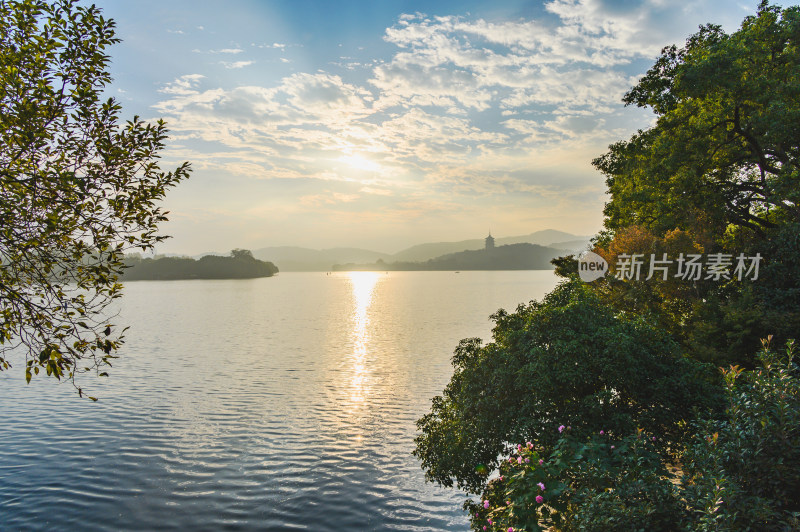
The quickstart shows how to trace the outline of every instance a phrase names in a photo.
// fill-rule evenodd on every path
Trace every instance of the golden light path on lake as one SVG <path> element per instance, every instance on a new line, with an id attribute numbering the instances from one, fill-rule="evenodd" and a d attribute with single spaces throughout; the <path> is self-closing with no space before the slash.
<path id="1" fill-rule="evenodd" d="M 354 308 L 352 316 L 353 325 L 352 332 L 353 345 L 352 360 L 352 372 L 350 404 L 353 409 L 364 403 L 368 393 L 369 385 L 368 379 L 370 370 L 367 364 L 367 347 L 369 339 L 368 324 L 369 324 L 368 311 L 371 304 L 375 287 L 382 274 L 374 272 L 349 272 L 348 276 L 352 292 Z"/>

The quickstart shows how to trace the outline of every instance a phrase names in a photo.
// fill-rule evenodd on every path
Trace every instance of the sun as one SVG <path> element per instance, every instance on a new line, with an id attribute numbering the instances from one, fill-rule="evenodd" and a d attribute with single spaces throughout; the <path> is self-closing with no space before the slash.
<path id="1" fill-rule="evenodd" d="M 380 164 L 365 157 L 359 154 L 352 154 L 348 155 L 344 155 L 337 160 L 344 163 L 355 169 L 368 172 L 378 172 L 381 168 Z"/>

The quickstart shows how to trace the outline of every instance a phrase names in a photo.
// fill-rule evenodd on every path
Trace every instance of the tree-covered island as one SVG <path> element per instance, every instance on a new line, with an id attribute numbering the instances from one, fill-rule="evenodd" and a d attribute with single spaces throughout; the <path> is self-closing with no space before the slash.
<path id="1" fill-rule="evenodd" d="M 255 259 L 249 250 L 233 249 L 229 257 L 206 255 L 197 260 L 192 258 L 174 257 L 140 258 L 140 256 L 132 255 L 127 256 L 124 261 L 126 268 L 121 276 L 122 281 L 150 280 L 222 279 L 240 279 L 266 277 L 270 277 L 278 273 L 278 268 L 271 262 Z"/>

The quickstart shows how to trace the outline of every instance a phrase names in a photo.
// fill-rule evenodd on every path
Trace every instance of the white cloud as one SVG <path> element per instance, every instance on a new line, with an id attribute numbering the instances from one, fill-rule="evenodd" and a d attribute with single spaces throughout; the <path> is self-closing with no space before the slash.
<path id="1" fill-rule="evenodd" d="M 382 91 L 383 103 L 396 104 L 414 98 L 418 105 L 452 106 L 454 102 L 466 108 L 484 110 L 499 102 L 506 108 L 538 104 L 599 107 L 619 100 L 631 81 L 620 68 L 646 52 L 628 46 L 628 26 L 599 28 L 574 16 L 565 8 L 565 1 L 547 7 L 563 16 L 563 24 L 548 27 L 536 21 L 490 22 L 451 16 L 432 19 L 417 15 L 403 17 L 399 24 L 387 29 L 385 39 L 403 49 L 387 63 L 376 67 L 371 82 Z"/>
<path id="2" fill-rule="evenodd" d="M 403 104 L 407 101 L 416 106 L 431 106 L 450 107 L 456 103 L 479 110 L 487 109 L 492 96 L 489 92 L 480 88 L 479 81 L 475 74 L 466 70 L 457 70 L 440 66 L 425 66 L 415 60 L 411 54 L 403 54 L 390 64 L 377 66 L 373 72 L 375 77 L 369 81 L 382 92 L 382 98 L 378 105 L 385 107 Z"/>
<path id="3" fill-rule="evenodd" d="M 269 167 L 260 172 L 261 177 L 320 177 L 325 172 L 318 161 L 339 157 L 346 148 L 371 150 L 371 125 L 358 123 L 359 119 L 370 114 L 370 93 L 354 85 L 343 82 L 340 77 L 322 73 L 312 74 L 301 73 L 284 78 L 278 86 L 269 88 L 248 86 L 231 89 L 189 90 L 189 82 L 181 78 L 170 84 L 163 90 L 172 96 L 156 105 L 156 110 L 168 119 L 175 139 L 198 139 L 219 145 L 221 150 L 228 150 L 236 155 L 227 161 L 217 156 L 218 165 L 233 164 L 233 159 L 240 158 L 251 161 L 269 156 Z M 346 180 L 347 176 L 327 172 L 324 178 Z"/>
<path id="4" fill-rule="evenodd" d="M 684 30 L 683 10 L 696 8 L 657 0 L 632 0 L 623 12 L 609 0 L 553 0 L 545 6 L 549 13 L 543 20 L 495 20 L 403 14 L 385 33 L 385 41 L 395 47 L 389 57 L 342 57 L 326 71 L 298 72 L 266 84 L 234 86 L 213 85 L 198 74 L 182 76 L 160 90 L 167 96 L 154 107 L 168 119 L 173 137 L 187 147 L 199 141 L 196 167 L 223 174 L 275 180 L 299 179 L 317 184 L 295 195 L 297 211 L 318 211 L 350 216 L 356 211 L 361 220 L 401 220 L 409 216 L 443 217 L 457 209 L 468 212 L 485 197 L 503 198 L 504 217 L 536 208 L 534 217 L 555 218 L 560 210 L 579 211 L 602 195 L 603 183 L 589 163 L 611 143 L 646 125 L 634 109 L 622 110 L 621 97 L 636 81 L 642 67 L 666 44 L 683 40 L 693 29 Z M 229 68 L 243 68 L 253 61 L 223 63 Z M 258 47 L 284 50 L 289 44 L 272 43 Z M 382 204 L 380 212 L 364 206 L 370 202 Z M 237 55 L 239 47 L 215 51 Z"/>
<path id="5" fill-rule="evenodd" d="M 182 76 L 158 90 L 158 91 L 167 94 L 182 95 L 196 94 L 198 92 L 194 89 L 198 86 L 201 79 L 205 78 L 205 76 L 198 74 L 190 74 Z"/>
<path id="6" fill-rule="evenodd" d="M 689 3 L 667 3 L 657 0 L 641 0 L 634 2 L 626 2 L 623 6 L 608 0 L 553 0 L 545 6 L 547 10 L 559 16 L 564 24 L 564 28 L 572 30 L 586 40 L 595 43 L 598 49 L 605 49 L 627 57 L 643 56 L 648 57 L 657 54 L 662 47 L 672 43 L 677 35 L 680 35 L 688 13 L 694 9 Z"/>
<path id="7" fill-rule="evenodd" d="M 328 192 L 321 194 L 309 195 L 300 197 L 299 201 L 301 205 L 311 207 L 318 207 L 324 205 L 331 205 L 343 203 L 349 203 L 359 199 L 360 196 L 356 194 L 348 194 L 328 191 Z"/>
<path id="8" fill-rule="evenodd" d="M 256 46 L 263 49 L 268 48 L 280 49 L 283 52 L 288 45 L 284 43 L 280 43 L 274 42 L 276 43 L 268 44 L 260 44 L 256 45 L 255 43 L 251 43 L 251 46 Z"/>
<path id="9" fill-rule="evenodd" d="M 225 54 L 234 55 L 239 54 L 244 52 L 244 49 L 238 48 L 228 48 L 216 49 L 202 50 L 198 48 L 193 49 L 192 52 L 196 53 L 207 54 Z"/>
<path id="10" fill-rule="evenodd" d="M 251 60 L 242 60 L 244 61 L 228 62 L 221 62 L 225 68 L 230 69 L 239 69 L 250 65 L 255 62 Z"/>
<path id="11" fill-rule="evenodd" d="M 363 187 L 358 191 L 367 194 L 385 196 L 391 196 L 394 194 L 391 190 L 382 188 L 370 187 Z"/>
<path id="12" fill-rule="evenodd" d="M 287 100 L 296 110 L 301 110 L 326 122 L 332 120 L 345 122 L 364 115 L 369 114 L 368 102 L 373 99 L 370 92 L 355 85 L 346 83 L 340 77 L 323 73 L 310 74 L 304 73 L 298 73 L 284 79 L 280 90 L 287 95 Z"/>

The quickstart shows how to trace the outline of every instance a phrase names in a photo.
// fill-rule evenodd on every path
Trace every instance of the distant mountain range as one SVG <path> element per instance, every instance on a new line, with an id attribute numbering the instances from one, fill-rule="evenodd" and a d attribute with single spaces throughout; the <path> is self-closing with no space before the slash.
<path id="1" fill-rule="evenodd" d="M 263 248 L 253 251 L 254 256 L 261 260 L 268 260 L 274 263 L 283 271 L 330 271 L 333 264 L 355 262 L 374 262 L 380 259 L 391 260 L 392 255 L 373 251 L 355 248 L 335 248 L 320 250 L 289 246 Z"/>
<path id="2" fill-rule="evenodd" d="M 365 264 L 350 263 L 346 264 L 337 264 L 333 266 L 333 271 L 432 271 L 451 270 L 455 271 L 468 270 L 537 270 L 552 269 L 551 260 L 568 252 L 563 250 L 527 243 L 519 243 L 497 246 L 490 249 L 467 250 L 444 255 L 424 261 L 403 261 L 387 262 L 381 261 Z"/>
<path id="3" fill-rule="evenodd" d="M 253 250 L 253 255 L 258 259 L 273 262 L 282 271 L 330 271 L 334 264 L 357 264 L 374 263 L 381 259 L 384 263 L 403 262 L 423 262 L 446 255 L 463 251 L 484 249 L 484 238 L 451 242 L 427 243 L 413 246 L 394 254 L 389 254 L 357 248 L 335 248 L 320 250 L 291 246 L 269 247 Z M 580 252 L 587 248 L 591 237 L 575 235 L 557 230 L 542 230 L 527 235 L 499 238 L 495 238 L 496 246 L 525 243 L 551 248 L 562 252 L 573 253 Z"/>

